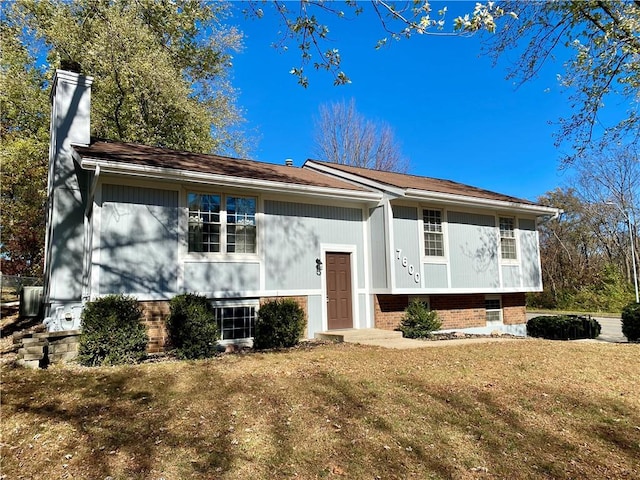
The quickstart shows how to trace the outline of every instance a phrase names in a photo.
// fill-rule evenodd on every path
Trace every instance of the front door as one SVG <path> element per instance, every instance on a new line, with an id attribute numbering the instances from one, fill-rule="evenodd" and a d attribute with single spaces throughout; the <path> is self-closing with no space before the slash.
<path id="1" fill-rule="evenodd" d="M 352 307 L 352 295 L 350 253 L 326 253 L 327 310 L 328 318 L 328 330 L 353 328 Z"/>

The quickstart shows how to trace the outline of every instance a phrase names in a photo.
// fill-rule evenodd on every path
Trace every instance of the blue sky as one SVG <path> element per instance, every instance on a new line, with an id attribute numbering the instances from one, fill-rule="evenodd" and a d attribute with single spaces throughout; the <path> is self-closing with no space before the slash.
<path id="1" fill-rule="evenodd" d="M 270 46 L 280 38 L 278 20 L 272 12 L 259 20 L 245 20 L 240 13 L 232 20 L 245 34 L 244 50 L 234 56 L 234 85 L 240 90 L 239 104 L 244 110 L 248 129 L 257 131 L 261 138 L 249 156 L 257 160 L 279 163 L 290 157 L 298 167 L 308 158 L 313 157 L 313 119 L 322 103 L 355 99 L 358 111 L 370 119 L 385 121 L 393 127 L 404 154 L 410 161 L 410 173 L 448 179 L 531 200 L 567 182 L 567 175 L 558 169 L 561 152 L 554 147 L 553 134 L 558 127 L 549 123 L 570 114 L 568 98 L 558 85 L 555 74 L 563 72 L 560 63 L 549 63 L 536 80 L 518 88 L 506 78 L 508 57 L 494 68 L 488 56 L 481 56 L 481 38 L 418 36 L 393 42 L 381 50 L 374 50 L 375 42 L 385 35 L 374 18 L 365 15 L 352 21 L 335 19 L 330 26 L 330 40 L 341 52 L 344 69 L 353 82 L 349 85 L 334 88 L 330 74 L 309 72 L 310 84 L 307 89 L 300 87 L 288 70 L 299 65 L 299 51 L 291 44 L 288 52 L 279 51 Z M 474 3 L 447 2 L 451 21 L 457 12 L 472 11 Z"/>

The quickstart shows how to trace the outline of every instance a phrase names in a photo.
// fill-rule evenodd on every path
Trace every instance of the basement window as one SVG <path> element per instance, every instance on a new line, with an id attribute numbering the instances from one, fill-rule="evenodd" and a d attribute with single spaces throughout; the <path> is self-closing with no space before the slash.
<path id="1" fill-rule="evenodd" d="M 250 304 L 228 304 L 218 305 L 214 307 L 220 333 L 223 341 L 246 339 L 250 339 L 254 336 L 257 302 Z"/>
<path id="2" fill-rule="evenodd" d="M 489 296 L 485 298 L 486 321 L 487 326 L 498 325 L 503 325 L 503 315 L 501 302 L 501 298 L 498 296 Z"/>

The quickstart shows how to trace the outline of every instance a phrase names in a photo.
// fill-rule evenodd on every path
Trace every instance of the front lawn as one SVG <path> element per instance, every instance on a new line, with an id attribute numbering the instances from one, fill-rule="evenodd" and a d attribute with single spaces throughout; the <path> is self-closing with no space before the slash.
<path id="1" fill-rule="evenodd" d="M 640 469 L 640 345 L 525 340 L 516 342 L 493 343 L 400 351 L 344 344 L 295 349 L 287 352 L 229 355 L 205 361 L 151 363 L 138 366 L 99 368 L 68 366 L 38 372 L 2 366 L 1 424 L 2 460 L 0 478 L 165 479 L 347 478 L 351 479 L 400 478 L 636 478 Z"/>

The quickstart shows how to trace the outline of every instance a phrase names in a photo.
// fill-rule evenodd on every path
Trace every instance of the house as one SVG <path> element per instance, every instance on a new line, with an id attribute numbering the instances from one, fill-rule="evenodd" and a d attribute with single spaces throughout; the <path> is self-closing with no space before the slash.
<path id="1" fill-rule="evenodd" d="M 308 313 L 307 337 L 336 328 L 396 328 L 410 299 L 421 298 L 440 314 L 444 328 L 477 332 L 497 330 L 524 335 L 525 293 L 542 290 L 537 223 L 558 213 L 552 208 L 450 181 L 364 169 L 309 160 L 300 168 L 211 155 L 197 154 L 129 143 L 91 139 L 89 123 L 91 78 L 59 69 L 54 77 L 44 300 L 49 330 L 78 329 L 83 304 L 104 294 L 121 293 L 136 296 L 143 308 L 151 339 L 151 350 L 163 348 L 163 321 L 168 311 L 168 301 L 176 294 L 190 291 L 208 296 L 216 308 L 224 342 L 250 339 L 259 302 L 270 298 L 293 297 Z"/>

